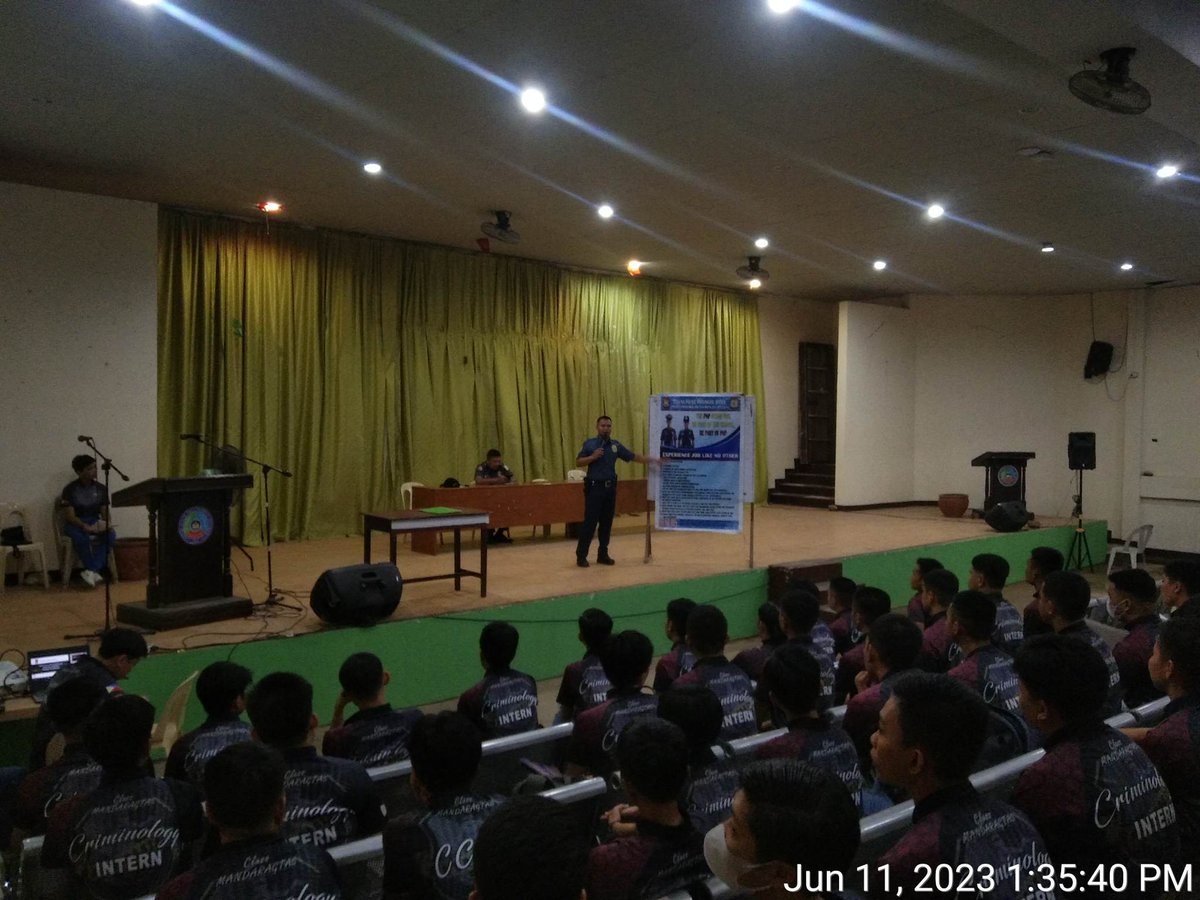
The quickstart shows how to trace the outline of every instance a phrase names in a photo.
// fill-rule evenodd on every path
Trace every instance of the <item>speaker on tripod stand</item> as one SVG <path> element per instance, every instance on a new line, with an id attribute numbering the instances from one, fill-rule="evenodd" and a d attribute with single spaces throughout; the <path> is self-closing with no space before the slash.
<path id="1" fill-rule="evenodd" d="M 1096 436 L 1094 432 L 1071 432 L 1068 436 L 1068 460 L 1069 468 L 1077 473 L 1077 490 L 1073 497 L 1074 505 L 1072 516 L 1075 520 L 1075 530 L 1065 564 L 1066 570 L 1076 570 L 1084 568 L 1084 559 L 1090 572 L 1095 567 L 1082 519 L 1083 513 L 1083 471 L 1096 469 Z"/>

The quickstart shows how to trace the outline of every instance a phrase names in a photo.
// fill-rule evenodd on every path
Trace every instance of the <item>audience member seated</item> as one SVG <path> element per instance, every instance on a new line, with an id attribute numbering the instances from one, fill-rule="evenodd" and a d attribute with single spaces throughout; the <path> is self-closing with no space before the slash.
<path id="1" fill-rule="evenodd" d="M 743 670 L 756 683 L 761 677 L 763 665 L 775 650 L 787 640 L 786 636 L 780 626 L 780 611 L 776 605 L 768 601 L 763 603 L 758 607 L 756 625 L 756 635 L 760 642 L 759 646 L 748 648 L 738 653 L 733 659 L 733 663 Z"/>
<path id="2" fill-rule="evenodd" d="M 1161 621 L 1157 610 L 1158 592 L 1156 583 L 1149 573 L 1140 569 L 1128 569 L 1113 572 L 1108 576 L 1108 614 L 1130 632 L 1111 649 L 1116 662 L 1126 705 L 1132 709 L 1161 697 L 1163 693 L 1152 683 L 1148 666 L 1159 632 Z"/>
<path id="3" fill-rule="evenodd" d="M 225 746 L 209 760 L 203 771 L 207 818 L 219 836 L 220 846 L 190 871 L 165 884 L 157 895 L 157 900 L 180 900 L 235 897 L 324 898 L 331 900 L 342 897 L 339 872 L 326 850 L 296 845 L 281 835 L 286 803 L 284 784 L 285 763 L 277 750 L 250 741 Z"/>
<path id="4" fill-rule="evenodd" d="M 382 662 L 374 653 L 360 652 L 349 656 L 339 669 L 339 680 L 342 690 L 336 702 L 332 719 L 323 739 L 322 751 L 325 756 L 349 759 L 371 768 L 403 761 L 409 758 L 407 745 L 412 729 L 422 713 L 414 708 L 396 710 L 387 702 L 385 688 L 390 682 L 390 673 L 384 670 Z M 347 719 L 343 719 L 345 706 L 352 703 L 358 711 Z"/>
<path id="5" fill-rule="evenodd" d="M 685 810 L 694 827 L 702 833 L 728 817 L 733 794 L 737 785 L 737 766 L 730 755 L 717 755 L 712 748 L 718 741 L 723 715 L 720 702 L 712 691 L 700 685 L 683 685 L 658 696 L 658 716 L 677 725 L 683 730 L 690 749 L 689 766 L 690 778 L 685 805 Z"/>
<path id="6" fill-rule="evenodd" d="M 947 673 L 952 678 L 958 680 L 977 693 L 990 705 L 1011 714 L 1020 714 L 1017 679 L 1012 664 L 1012 657 L 993 643 L 996 607 L 986 595 L 977 591 L 963 591 L 956 595 L 947 614 L 947 630 L 949 638 L 962 649 L 962 661 Z"/>
<path id="7" fill-rule="evenodd" d="M 572 720 L 581 712 L 603 703 L 612 687 L 604 671 L 600 658 L 601 651 L 612 634 L 613 624 L 611 617 L 603 610 L 596 608 L 588 608 L 578 618 L 578 638 L 586 650 L 582 659 L 568 664 L 563 673 L 557 698 L 559 712 L 556 721 L 563 722 Z"/>
<path id="8" fill-rule="evenodd" d="M 319 757 L 312 742 L 318 722 L 312 710 L 313 693 L 311 684 L 296 673 L 278 672 L 264 677 L 254 685 L 247 697 L 247 711 L 252 725 L 254 738 L 280 751 L 286 764 L 285 780 L 286 810 L 282 834 L 295 843 L 328 847 L 378 832 L 384 824 L 385 817 L 378 791 L 361 764 L 349 760 Z"/>
<path id="9" fill-rule="evenodd" d="M 1159 865 L 1175 862 L 1180 845 L 1175 808 L 1163 779 L 1142 750 L 1127 737 L 1104 723 L 1102 716 L 1108 689 L 1107 665 L 1089 643 L 1061 634 L 1032 637 L 1015 658 L 1023 716 L 1044 735 L 1045 756 L 1024 770 L 1012 792 L 1010 801 L 1029 816 L 1046 842 L 1052 862 L 1057 866 L 1074 865 L 1077 871 L 1093 872 L 1099 865 L 1123 867 L 1129 873 L 1138 872 L 1140 864 Z M 1123 897 L 1156 897 L 1156 893 L 1139 891 L 1140 884 L 1133 879 Z M 1110 894 L 1085 884 L 1078 896 L 1099 898 Z M 1047 577 L 1043 601 L 1049 591 L 1056 573 Z"/>
<path id="10" fill-rule="evenodd" d="M 63 735 L 65 743 L 62 756 L 52 764 L 30 772 L 21 782 L 15 799 L 13 845 L 15 849 L 25 837 L 44 834 L 50 812 L 62 802 L 76 796 L 89 793 L 100 784 L 102 772 L 100 766 L 88 753 L 82 740 L 85 721 L 107 695 L 103 687 L 80 677 L 62 684 L 46 699 L 46 706 L 54 729 Z"/>
<path id="11" fill-rule="evenodd" d="M 836 775 L 846 786 L 857 804 L 861 805 L 863 779 L 855 747 L 846 732 L 832 723 L 827 714 L 820 710 L 821 671 L 819 662 L 802 646 L 790 643 L 780 649 L 767 663 L 763 680 L 772 702 L 781 712 L 789 732 L 764 744 L 756 752 L 756 759 L 786 758 L 802 760 Z"/>
<path id="12" fill-rule="evenodd" d="M 1066 571 L 1048 574 L 1043 584 L 1039 606 L 1040 614 L 1056 633 L 1083 641 L 1096 650 L 1103 660 L 1108 671 L 1106 700 L 1102 711 L 1105 718 L 1121 712 L 1123 692 L 1119 669 L 1110 647 L 1102 637 L 1087 626 L 1086 617 L 1090 602 L 1090 587 L 1081 574 Z"/>
<path id="13" fill-rule="evenodd" d="M 1009 562 L 996 554 L 985 553 L 973 557 L 968 577 L 967 589 L 983 592 L 996 606 L 996 624 L 992 641 L 999 647 L 1012 654 L 1019 649 L 1024 638 L 1023 615 L 1005 599 L 1002 593 L 1010 571 Z M 961 649 L 951 644 L 949 655 L 950 665 L 956 665 L 961 659 Z"/>
<path id="14" fill-rule="evenodd" d="M 944 568 L 941 562 L 933 558 L 918 558 L 910 575 L 910 586 L 915 592 L 907 604 L 906 613 L 907 617 L 923 629 L 926 623 L 925 612 L 923 597 L 924 591 L 924 575 L 931 571 Z"/>
<path id="15" fill-rule="evenodd" d="M 914 802 L 912 827 L 878 861 L 878 867 L 889 869 L 891 884 L 884 889 L 879 872 L 872 876 L 871 894 L 891 898 L 903 893 L 920 896 L 919 884 L 929 885 L 924 869 L 934 872 L 944 867 L 954 870 L 960 894 L 1015 900 L 1028 898 L 1028 884 L 1020 884 L 1009 869 L 1033 870 L 1050 858 L 1030 819 L 1004 802 L 983 798 L 967 779 L 985 741 L 989 725 L 988 707 L 980 697 L 955 679 L 931 673 L 909 673 L 896 680 L 893 691 L 881 713 L 879 727 L 871 739 L 871 758 L 880 781 L 906 790 Z"/>
<path id="16" fill-rule="evenodd" d="M 857 588 L 852 605 L 853 635 L 857 636 L 852 646 L 841 655 L 835 673 L 833 701 L 835 705 L 843 703 L 857 691 L 856 678 L 865 668 L 865 639 L 873 622 L 891 611 L 890 595 L 881 589 L 864 585 Z"/>
<path id="17" fill-rule="evenodd" d="M 1188 617 L 1173 618 L 1163 624 L 1148 666 L 1154 685 L 1170 698 L 1161 723 L 1141 736 L 1139 743 L 1162 776 L 1170 792 L 1179 820 L 1181 853 L 1180 862 L 1191 864 L 1194 878 L 1199 873 L 1200 861 L 1200 618 Z"/>
<path id="18" fill-rule="evenodd" d="M 388 900 L 403 898 L 438 898 L 442 900 L 466 900 L 472 885 L 472 848 L 481 826 L 490 813 L 502 804 L 502 798 L 474 795 L 470 789 L 482 758 L 481 735 L 474 725 L 459 713 L 444 711 L 436 715 L 424 715 L 413 728 L 410 743 L 412 766 L 411 783 L 417 799 L 426 811 L 407 814 L 389 823 L 384 833 L 384 897 Z"/>
<path id="19" fill-rule="evenodd" d="M 937 569 L 925 574 L 923 581 L 924 587 L 923 596 L 925 619 L 920 664 L 923 669 L 933 672 L 944 672 L 950 667 L 948 655 L 950 642 L 947 632 L 946 616 L 951 602 L 958 591 L 959 584 L 957 576 L 945 569 Z"/>
<path id="20" fill-rule="evenodd" d="M 602 652 L 601 660 L 607 680 L 613 685 L 605 702 L 578 714 L 566 753 L 566 774 L 574 776 L 587 774 L 606 775 L 613 770 L 612 753 L 620 734 L 629 724 L 637 719 L 655 714 L 658 702 L 653 694 L 643 692 L 643 686 L 648 676 L 653 654 L 653 647 L 648 637 L 634 630 L 626 630 L 611 638 Z"/>
<path id="21" fill-rule="evenodd" d="M 193 842 L 202 835 L 203 825 L 199 792 L 191 785 L 172 779 L 158 779 L 147 773 L 150 739 L 155 714 L 153 706 L 140 697 L 120 695 L 105 698 L 84 724 L 84 743 L 88 753 L 104 769 L 100 785 L 90 793 L 64 801 L 51 812 L 41 855 L 42 870 L 68 869 L 73 895 L 100 898 L 132 898 L 155 892 L 167 879 L 191 866 Z"/>
<path id="22" fill-rule="evenodd" d="M 518 647 L 519 635 L 517 629 L 507 622 L 497 621 L 484 626 L 479 639 L 481 663 L 485 670 L 485 678 L 459 696 L 457 709 L 475 724 L 483 733 L 485 740 L 532 730 L 539 727 L 537 705 L 537 687 L 533 677 L 510 668 Z"/>
<path id="23" fill-rule="evenodd" d="M 714 875 L 737 892 L 761 900 L 849 900 L 853 895 L 836 887 L 835 880 L 851 881 L 850 870 L 861 840 L 857 811 L 839 780 L 831 774 L 799 760 L 774 759 L 750 763 L 740 772 L 740 785 L 733 798 L 730 818 L 707 832 L 704 843 L 705 861 Z M 821 884 L 797 878 L 802 871 Z"/>
<path id="24" fill-rule="evenodd" d="M 245 708 L 245 693 L 253 678 L 250 670 L 238 664 L 227 661 L 217 661 L 205 667 L 196 680 L 195 693 L 206 713 L 206 720 L 197 728 L 179 738 L 171 747 L 164 771 L 166 776 L 188 782 L 203 791 L 205 765 L 226 746 L 250 740 L 251 727 L 240 718 Z"/>
<path id="25" fill-rule="evenodd" d="M 619 735 L 616 752 L 623 784 L 630 803 L 614 806 L 604 818 L 618 836 L 590 851 L 586 887 L 588 900 L 648 900 L 705 879 L 708 873 L 703 856 L 704 837 L 693 825 L 679 803 L 687 783 L 689 751 L 685 735 L 678 726 L 656 717 L 635 721 Z"/>
<path id="26" fill-rule="evenodd" d="M 852 605 L 857 586 L 854 581 L 845 577 L 839 576 L 830 579 L 827 595 L 827 604 L 836 616 L 827 625 L 834 640 L 834 651 L 839 655 L 843 653 L 859 639 L 854 627 L 852 616 Z"/>
<path id="27" fill-rule="evenodd" d="M 890 613 L 872 622 L 865 644 L 865 669 L 857 676 L 858 691 L 846 704 L 843 727 L 853 741 L 861 762 L 869 759 L 870 737 L 878 727 L 879 715 L 890 694 L 896 678 L 903 672 L 915 666 L 922 646 L 922 631 L 915 623 L 900 614 Z"/>
<path id="28" fill-rule="evenodd" d="M 1178 613 L 1185 607 L 1200 599 L 1200 563 L 1189 560 L 1172 560 L 1165 565 L 1161 588 L 1162 603 L 1169 613 L 1173 615 Z M 1190 612 L 1197 612 L 1197 606 L 1191 606 Z"/>
<path id="29" fill-rule="evenodd" d="M 1023 637 L 1053 633 L 1048 624 L 1041 618 L 1038 607 L 1042 583 L 1049 573 L 1064 570 L 1064 555 L 1056 549 L 1049 547 L 1035 547 L 1031 552 L 1025 568 L 1025 581 L 1034 587 L 1032 600 L 1025 606 L 1023 613 Z"/>
<path id="30" fill-rule="evenodd" d="M 821 692 L 820 701 L 824 709 L 832 706 L 835 665 L 835 653 L 832 635 L 824 624 L 819 622 L 821 604 L 818 594 L 795 590 L 785 593 L 780 599 L 780 625 L 788 639 L 788 644 L 800 646 L 809 652 L 820 664 L 821 674 Z M 759 694 L 765 697 L 765 690 L 760 685 Z"/>
<path id="31" fill-rule="evenodd" d="M 96 656 L 86 655 L 57 671 L 47 685 L 47 697 L 60 685 L 73 678 L 82 678 L 99 685 L 111 694 L 119 692 L 118 682 L 127 678 L 141 660 L 147 656 L 148 650 L 144 637 L 138 632 L 128 628 L 113 627 L 102 634 Z M 50 720 L 47 708 L 43 705 L 36 720 L 34 742 L 28 767 L 31 771 L 44 766 L 46 749 L 55 732 Z"/>
<path id="32" fill-rule="evenodd" d="M 686 629 L 688 617 L 697 604 L 691 599 L 682 597 L 671 600 L 667 606 L 664 630 L 667 637 L 672 643 L 671 649 L 660 658 L 656 666 L 653 687 L 655 693 L 667 690 L 676 679 L 690 671 L 695 666 L 695 657 L 686 644 Z"/>
<path id="33" fill-rule="evenodd" d="M 701 684 L 713 691 L 721 702 L 724 714 L 720 737 L 724 742 L 757 733 L 753 687 L 748 676 L 722 654 L 728 637 L 726 616 L 716 606 L 699 605 L 689 613 L 686 632 L 688 645 L 697 660 L 693 669 L 675 680 L 675 684 Z"/>
<path id="34" fill-rule="evenodd" d="M 563 805 L 541 796 L 525 796 L 509 800 L 489 816 L 480 829 L 474 848 L 474 887 L 469 900 L 585 900 L 584 887 L 588 861 L 587 836 L 579 826 L 576 817 Z"/>

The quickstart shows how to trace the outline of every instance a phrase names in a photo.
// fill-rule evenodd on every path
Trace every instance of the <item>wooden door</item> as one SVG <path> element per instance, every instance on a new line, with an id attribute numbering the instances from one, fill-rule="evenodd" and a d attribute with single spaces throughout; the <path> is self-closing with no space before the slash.
<path id="1" fill-rule="evenodd" d="M 799 458 L 801 462 L 834 464 L 835 460 L 836 387 L 836 349 L 833 345 L 817 343 L 801 343 L 799 371 L 800 397 L 799 424 Z"/>

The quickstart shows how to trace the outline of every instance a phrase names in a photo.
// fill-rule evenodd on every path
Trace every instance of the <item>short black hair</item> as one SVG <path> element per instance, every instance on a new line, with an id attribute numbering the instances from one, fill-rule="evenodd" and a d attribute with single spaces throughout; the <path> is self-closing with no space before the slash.
<path id="1" fill-rule="evenodd" d="M 1035 636 L 1026 640 L 1014 658 L 1014 670 L 1030 695 L 1047 703 L 1067 722 L 1084 722 L 1100 718 L 1108 692 L 1108 668 L 1099 652 L 1086 641 L 1074 636 L 1053 634 Z"/>
<path id="2" fill-rule="evenodd" d="M 605 414 L 600 416 L 596 418 L 596 424 L 598 424 L 602 421 L 606 420 L 611 422 L 612 421 L 611 417 Z"/>
<path id="3" fill-rule="evenodd" d="M 952 572 L 945 569 L 935 569 L 925 574 L 923 578 L 924 587 L 934 593 L 940 606 L 948 607 L 953 600 L 959 588 L 959 578 Z"/>
<path id="4" fill-rule="evenodd" d="M 1189 560 L 1171 560 L 1164 565 L 1164 576 L 1182 584 L 1189 597 L 1200 594 L 1200 562 Z"/>
<path id="5" fill-rule="evenodd" d="M 532 795 L 511 799 L 495 810 L 480 827 L 474 844 L 473 869 L 475 887 L 481 900 L 578 900 L 585 884 L 590 844 L 577 816 L 566 806 L 542 796 Z"/>
<path id="6" fill-rule="evenodd" d="M 600 654 L 601 663 L 606 676 L 614 688 L 623 689 L 640 686 L 642 678 L 650 666 L 653 656 L 653 644 L 647 636 L 637 630 L 624 630 L 610 639 Z"/>
<path id="7" fill-rule="evenodd" d="M 1153 577 L 1145 570 L 1136 568 L 1116 571 L 1109 574 L 1108 579 L 1118 590 L 1130 596 L 1137 604 L 1154 604 L 1158 598 L 1158 587 Z"/>
<path id="8" fill-rule="evenodd" d="M 481 632 L 479 640 L 480 650 L 489 669 L 504 669 L 509 667 L 515 657 L 519 641 L 519 633 L 513 625 L 504 621 L 495 621 L 485 625 Z"/>
<path id="9" fill-rule="evenodd" d="M 142 634 L 129 628 L 119 627 L 113 627 L 102 633 L 98 650 L 99 657 L 103 659 L 111 659 L 124 654 L 131 659 L 140 659 L 148 656 L 148 646 Z"/>
<path id="10" fill-rule="evenodd" d="M 1064 568 L 1065 562 L 1063 554 L 1058 550 L 1051 547 L 1042 546 L 1031 549 L 1030 558 L 1036 570 L 1043 576 L 1056 571 L 1060 571 Z"/>
<path id="11" fill-rule="evenodd" d="M 780 626 L 780 609 L 771 601 L 766 601 L 759 605 L 757 612 L 757 620 L 763 624 L 767 633 L 766 639 L 769 644 L 781 643 L 787 638 Z"/>
<path id="12" fill-rule="evenodd" d="M 871 624 L 868 640 L 881 661 L 892 671 L 900 671 L 912 668 L 922 647 L 923 636 L 921 629 L 904 615 L 896 613 L 889 613 L 878 618 Z"/>
<path id="13" fill-rule="evenodd" d="M 221 716 L 229 714 L 233 705 L 237 698 L 243 696 L 252 679 L 252 672 L 242 665 L 228 661 L 218 661 L 208 665 L 200 672 L 195 685 L 196 696 L 209 716 Z"/>
<path id="14" fill-rule="evenodd" d="M 80 474 L 85 469 L 96 462 L 95 457 L 85 454 L 81 454 L 73 457 L 71 465 L 76 474 Z"/>
<path id="15" fill-rule="evenodd" d="M 689 613 L 698 605 L 694 600 L 684 597 L 679 597 L 668 602 L 666 610 L 667 618 L 676 634 L 685 635 Z"/>
<path id="16" fill-rule="evenodd" d="M 988 640 L 994 632 L 997 612 L 996 606 L 988 596 L 979 591 L 967 590 L 956 594 L 950 605 L 956 620 L 972 640 Z"/>
<path id="17" fill-rule="evenodd" d="M 819 594 L 805 590 L 792 589 L 786 592 L 780 597 L 778 602 L 781 612 L 786 616 L 791 627 L 799 634 L 808 634 L 819 620 L 821 603 Z"/>
<path id="18" fill-rule="evenodd" d="M 922 578 L 931 571 L 944 568 L 943 564 L 938 560 L 934 558 L 924 557 L 918 557 L 915 562 L 915 566 L 921 574 Z"/>
<path id="19" fill-rule="evenodd" d="M 1010 573 L 1010 565 L 1005 558 L 993 553 L 984 553 L 973 556 L 970 567 L 982 576 L 986 585 L 994 590 L 1001 590 L 1005 585 Z"/>
<path id="20" fill-rule="evenodd" d="M 856 804 L 845 784 L 833 774 L 797 759 L 777 758 L 749 763 L 739 772 L 739 786 L 749 806 L 747 821 L 758 855 L 756 863 L 780 861 L 815 871 L 848 871 L 858 851 L 861 835 Z"/>
<path id="21" fill-rule="evenodd" d="M 842 576 L 833 577 L 829 582 L 829 589 L 828 594 L 831 599 L 835 597 L 844 605 L 848 605 L 852 603 L 854 595 L 857 589 L 857 585 L 852 579 Z"/>
<path id="22" fill-rule="evenodd" d="M 610 615 L 602 609 L 593 607 L 583 611 L 578 618 L 579 635 L 590 653 L 598 653 L 613 632 L 613 621 Z"/>
<path id="23" fill-rule="evenodd" d="M 482 753 L 482 735 L 473 723 L 460 713 L 445 710 L 435 714 L 426 714 L 414 724 L 407 744 L 413 772 L 431 793 L 437 795 L 469 787 L 478 770 Z"/>
<path id="24" fill-rule="evenodd" d="M 285 761 L 277 750 L 256 742 L 247 741 L 227 746 L 210 759 L 204 769 L 205 800 L 210 813 L 219 826 L 231 829 L 262 829 L 270 826 L 272 810 L 284 791 Z"/>
<path id="25" fill-rule="evenodd" d="M 130 694 L 114 694 L 106 697 L 94 710 L 84 724 L 83 741 L 88 754 L 106 770 L 129 771 L 137 769 L 146 759 L 155 715 L 155 708 L 146 699 Z"/>
<path id="26" fill-rule="evenodd" d="M 863 618 L 868 626 L 881 616 L 891 612 L 891 598 L 887 592 L 877 587 L 862 585 L 857 588 L 853 600 L 853 610 L 859 613 Z"/>
<path id="27" fill-rule="evenodd" d="M 763 669 L 762 678 L 766 686 L 781 706 L 794 715 L 800 715 L 816 709 L 821 691 L 821 665 L 810 652 L 799 644 L 789 643 L 776 649 L 767 660 Z"/>
<path id="28" fill-rule="evenodd" d="M 486 455 L 486 459 L 491 459 L 503 456 L 502 455 L 499 449 L 493 448 L 487 451 Z"/>
<path id="29" fill-rule="evenodd" d="M 1091 589 L 1086 579 L 1080 573 L 1061 571 L 1051 573 L 1046 576 L 1041 589 L 1041 596 L 1046 599 L 1063 618 L 1070 622 L 1084 618 L 1090 605 Z"/>
<path id="30" fill-rule="evenodd" d="M 621 732 L 617 742 L 615 755 L 623 782 L 656 803 L 680 799 L 688 780 L 688 764 L 690 749 L 684 732 L 677 724 L 655 717 L 642 717 L 628 724 Z"/>
<path id="31" fill-rule="evenodd" d="M 276 672 L 268 675 L 256 682 L 247 696 L 247 712 L 256 735 L 263 743 L 280 748 L 287 748 L 305 742 L 309 731 L 313 710 L 313 689 L 311 684 L 300 675 L 289 672 Z"/>
<path id="32" fill-rule="evenodd" d="M 716 606 L 705 604 L 696 606 L 688 615 L 686 636 L 698 656 L 716 655 L 721 653 L 728 638 L 728 624 L 724 613 Z"/>
<path id="33" fill-rule="evenodd" d="M 981 696 L 961 682 L 945 675 L 909 671 L 895 681 L 893 692 L 898 707 L 900 728 L 904 745 L 921 747 L 930 761 L 934 775 L 944 783 L 956 782 L 968 777 L 986 739 L 989 721 L 988 706 Z"/>
<path id="34" fill-rule="evenodd" d="M 56 729 L 66 735 L 73 735 L 79 732 L 87 718 L 108 695 L 106 690 L 102 685 L 85 678 L 72 678 L 57 686 L 47 694 L 45 701 L 46 711 Z"/>
<path id="35" fill-rule="evenodd" d="M 694 749 L 710 747 L 719 740 L 724 714 L 719 698 L 710 688 L 702 684 L 682 684 L 674 683 L 670 689 L 659 694 L 657 711 L 660 718 L 678 725 L 683 731 L 690 747 Z"/>
<path id="36" fill-rule="evenodd" d="M 1190 616 L 1186 617 L 1174 616 L 1162 624 L 1158 638 L 1161 655 L 1174 664 L 1176 674 L 1188 695 L 1200 690 L 1200 617 Z"/>
<path id="37" fill-rule="evenodd" d="M 375 654 L 368 652 L 357 652 L 348 657 L 340 667 L 338 675 L 340 685 L 347 696 L 354 700 L 368 700 L 376 696 L 383 686 L 384 678 L 384 669 L 381 659 Z"/>

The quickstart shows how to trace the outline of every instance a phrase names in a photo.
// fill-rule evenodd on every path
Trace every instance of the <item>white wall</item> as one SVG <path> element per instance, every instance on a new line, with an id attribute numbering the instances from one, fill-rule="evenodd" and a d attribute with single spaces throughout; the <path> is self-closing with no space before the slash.
<path id="1" fill-rule="evenodd" d="M 758 298 L 759 327 L 762 352 L 766 418 L 767 455 L 769 484 L 782 477 L 785 469 L 792 466 L 798 454 L 799 412 L 799 345 L 803 342 L 837 344 L 838 310 L 835 303 L 780 298 L 763 295 Z"/>
<path id="2" fill-rule="evenodd" d="M 907 309 L 865 303 L 843 302 L 839 304 L 836 477 L 835 504 L 842 506 L 911 501 L 914 497 L 914 455 L 915 353 L 913 314 Z"/>
<path id="3" fill-rule="evenodd" d="M 75 440 L 78 434 L 88 434 L 135 482 L 156 475 L 156 207 L 150 204 L 0 183 L 0 386 L 0 501 L 19 502 L 31 508 L 33 537 L 47 542 L 50 567 L 58 567 L 50 523 L 50 502 L 72 478 L 71 457 L 87 449 Z M 147 527 L 144 510 L 114 510 L 114 524 L 123 536 L 145 536 Z"/>

